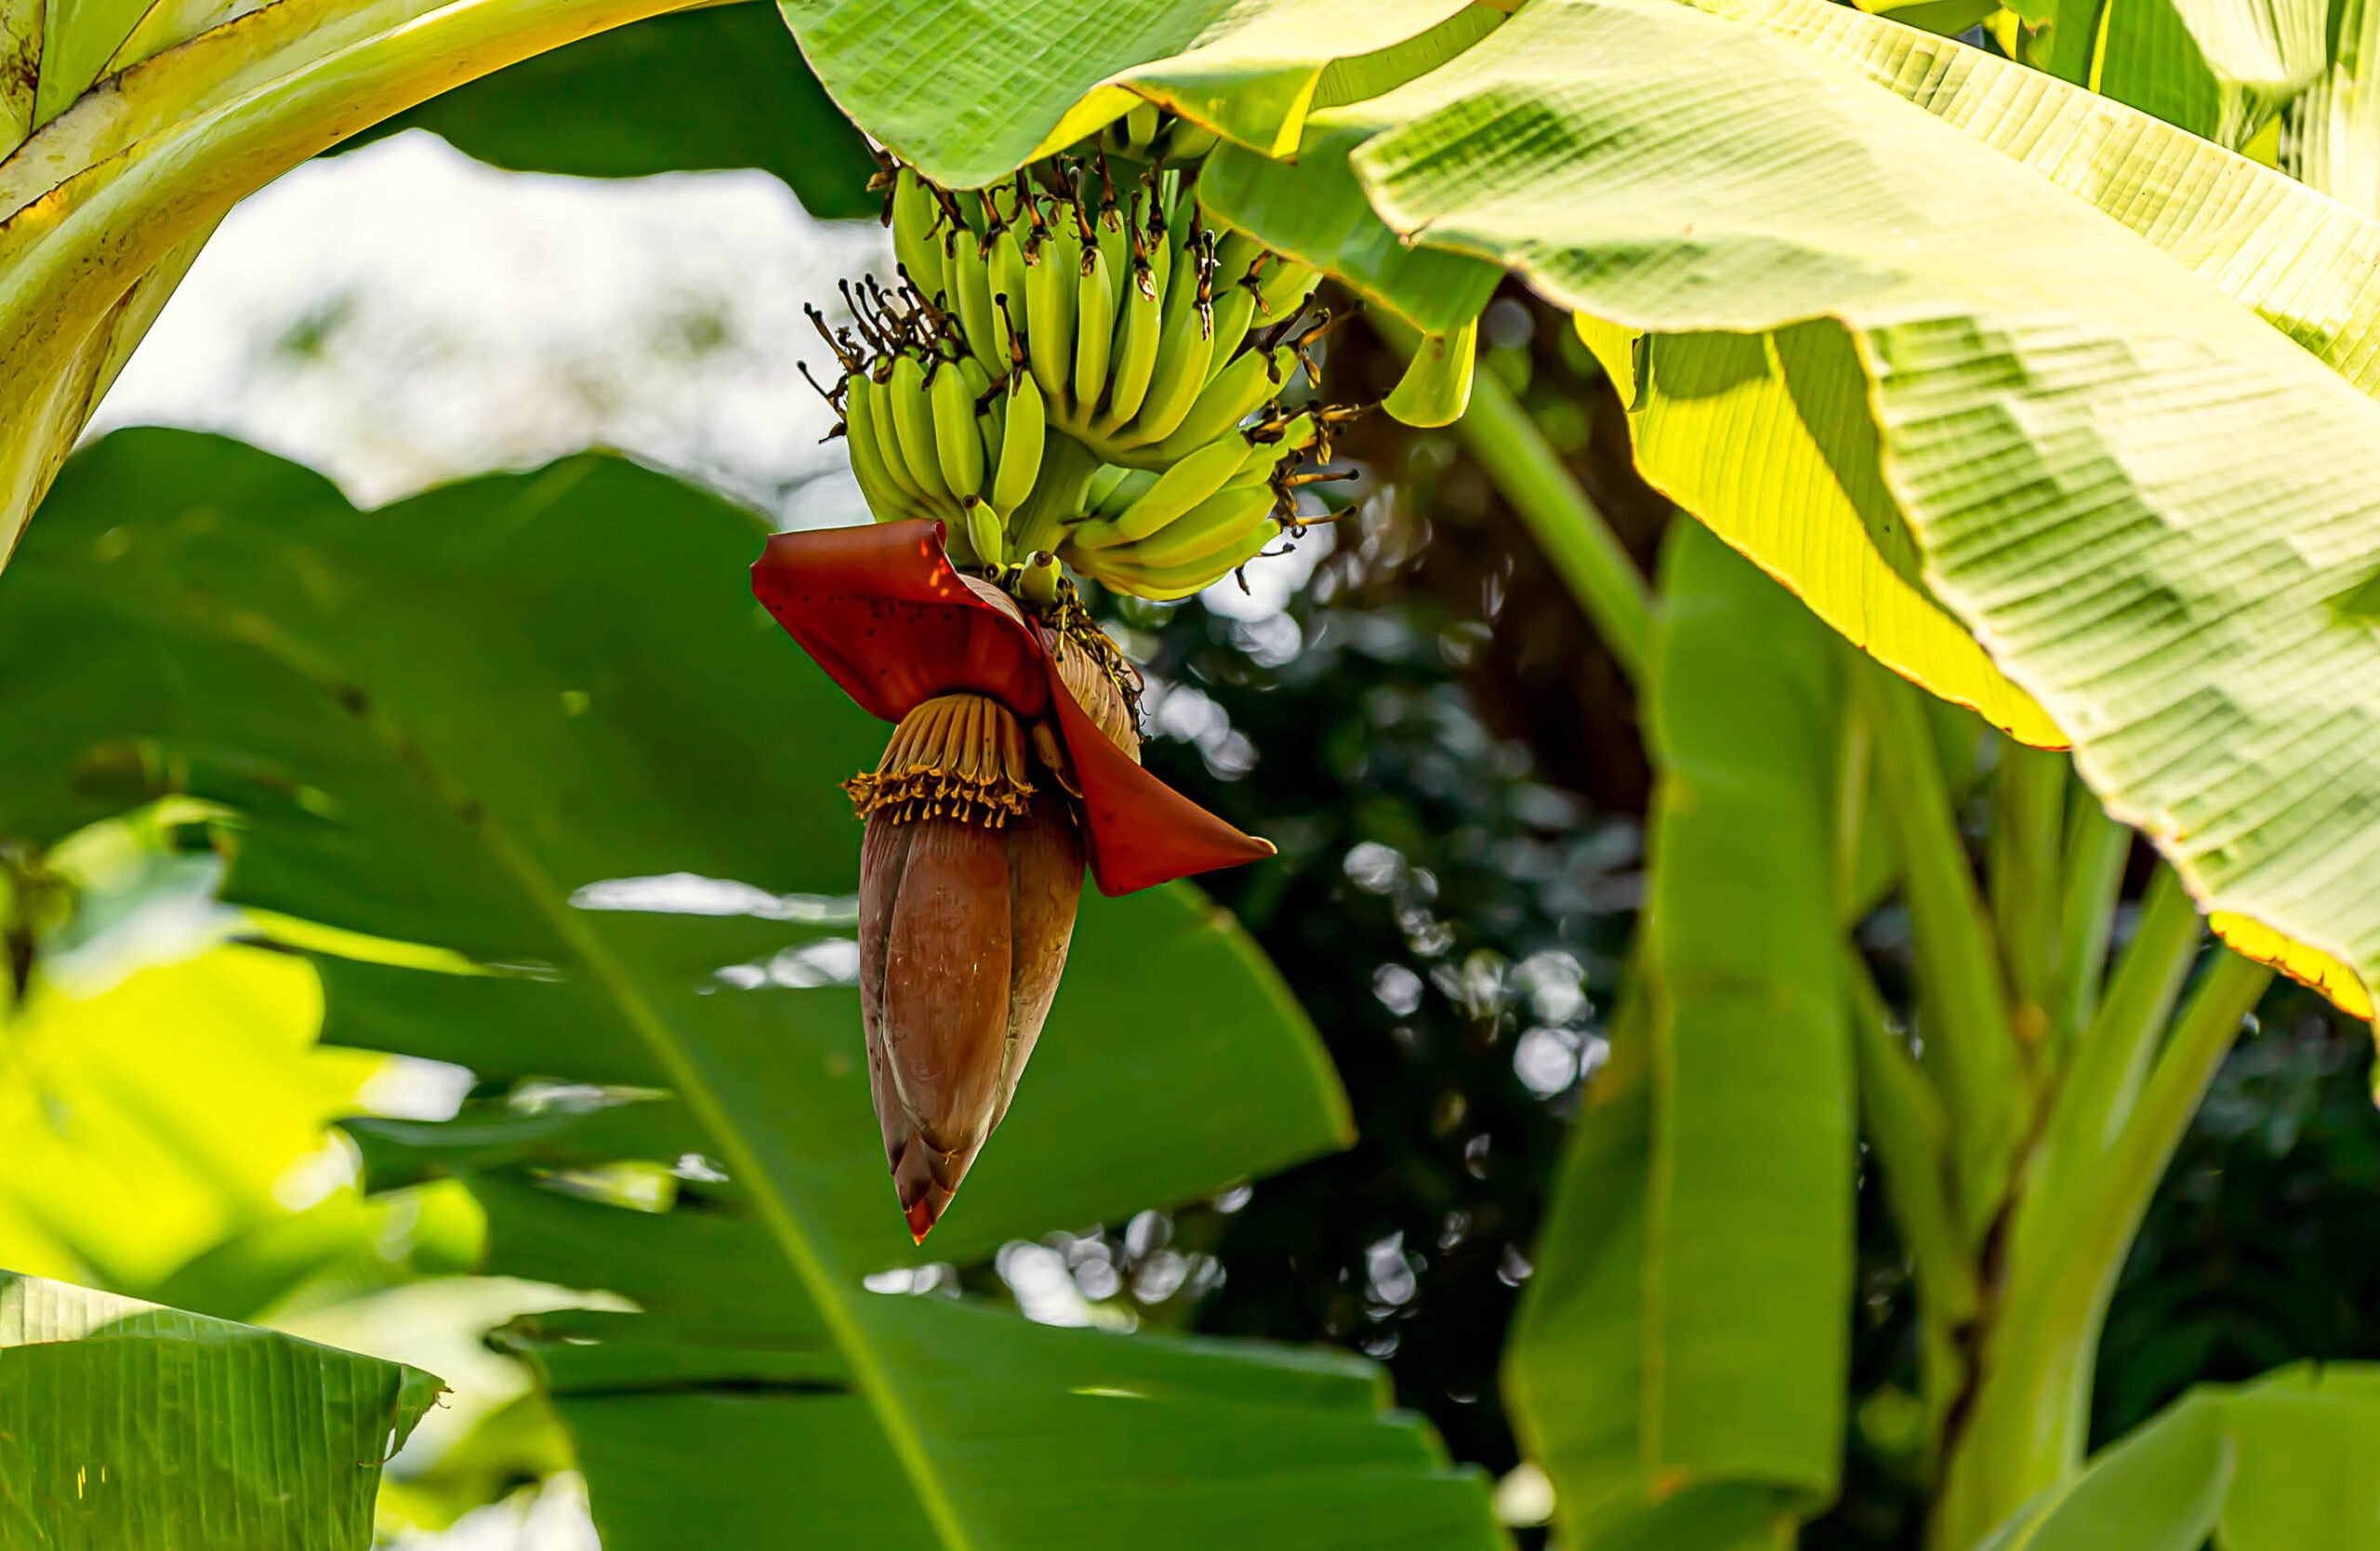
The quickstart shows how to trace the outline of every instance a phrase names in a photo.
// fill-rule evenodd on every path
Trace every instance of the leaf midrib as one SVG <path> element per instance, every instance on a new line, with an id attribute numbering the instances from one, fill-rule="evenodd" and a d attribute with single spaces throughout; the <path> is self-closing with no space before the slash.
<path id="1" fill-rule="evenodd" d="M 848 1304 L 849 1287 L 826 1266 L 813 1239 L 671 1026 L 652 1005 L 634 975 L 587 921 L 539 861 L 412 737 L 376 696 L 353 709 L 338 690 L 362 683 L 353 675 L 337 672 L 330 656 L 295 638 L 261 612 L 241 610 L 232 632 L 305 677 L 335 706 L 353 717 L 472 832 L 525 898 L 573 949 L 661 1067 L 679 1096 L 715 1139 L 732 1173 L 746 1181 L 755 1210 L 817 1308 L 945 1551 L 974 1551 L 974 1543 L 933 1466 L 916 1420 L 892 1383 L 882 1357 Z"/>

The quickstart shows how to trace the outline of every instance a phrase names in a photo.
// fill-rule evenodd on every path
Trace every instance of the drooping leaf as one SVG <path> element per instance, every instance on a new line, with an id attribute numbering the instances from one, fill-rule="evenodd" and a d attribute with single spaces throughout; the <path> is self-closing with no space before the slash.
<path id="1" fill-rule="evenodd" d="M 1639 954 L 1636 1015 L 1614 1030 L 1614 1055 L 1580 1122 L 1505 1365 L 1507 1391 L 1531 1452 L 1548 1472 L 1571 1544 L 1708 1547 L 1789 1544 L 1794 1519 L 1828 1503 L 1836 1489 L 1852 1238 L 1853 1090 L 1846 1002 L 1839 981 L 1833 867 L 1840 650 L 1805 609 L 1699 527 L 1677 526 L 1665 555 L 1650 728 L 1661 776 L 1649 839 L 1648 932 Z"/>
<path id="2" fill-rule="evenodd" d="M 651 18 L 527 59 L 390 117 L 334 149 L 345 150 L 407 128 L 427 128 L 477 159 L 507 169 L 609 178 L 757 166 L 791 186 L 809 214 L 825 219 L 874 217 L 880 204 L 866 186 L 876 168 L 866 144 L 819 87 L 784 23 L 766 0 L 747 1 Z"/>
<path id="3" fill-rule="evenodd" d="M 1796 325 L 1767 339 L 1756 361 L 1752 341 L 1717 334 L 1646 336 L 1581 315 L 1580 330 L 1626 391 L 1640 463 L 1652 480 L 1792 585 L 1819 613 L 1876 656 L 2030 742 L 2056 746 L 2064 736 L 1925 593 L 1910 532 L 1882 482 L 1864 374 L 1847 340 L 1825 324 Z M 2101 207 L 2262 315 L 2370 393 L 2380 384 L 2380 226 L 2289 179 L 2148 116 L 1977 50 L 1881 23 L 1834 5 L 1793 0 L 1713 1 L 1703 8 L 1779 32 L 1891 88 Z M 2299 948 L 2289 966 L 2302 977 L 2344 988 L 2352 976 Z M 1747 443 L 1765 449 L 1758 459 L 1739 455 Z"/>
<path id="4" fill-rule="evenodd" d="M 1791 37 L 1804 47 L 1858 71 L 2094 205 L 2255 312 L 2368 394 L 2380 396 L 2380 226 L 2362 206 L 2337 199 L 2118 102 L 1974 48 L 1895 27 L 1820 0 L 1707 0 L 1702 8 Z"/>
<path id="5" fill-rule="evenodd" d="M 2380 405 L 2152 246 L 1952 128 L 1770 34 L 1653 0 L 1556 0 L 1530 7 L 1452 63 L 1374 104 L 1405 121 L 1355 151 L 1355 166 L 1390 223 L 1427 245 L 1499 258 L 1567 306 L 1648 332 L 1761 332 L 1818 316 L 1843 329 L 1871 381 L 1884 478 L 1923 555 L 1922 579 L 2075 742 L 2080 769 L 2117 815 L 2144 825 L 2207 908 L 2249 917 L 2371 980 L 2380 974 L 2380 903 L 2359 882 L 2380 858 L 2380 640 L 2356 610 L 2380 537 Z"/>
<path id="6" fill-rule="evenodd" d="M 381 1467 L 441 1392 L 437 1378 L 415 1369 L 269 1332 L 36 1278 L 0 1272 L 0 1543 L 27 1546 L 243 1547 L 243 1551 L 363 1551 L 372 1543 L 373 1507 Z"/>
<path id="7" fill-rule="evenodd" d="M 781 8 L 828 93 L 861 127 L 942 184 L 972 188 L 998 179 L 1032 157 L 1064 146 L 1150 99 L 1261 153 L 1294 152 L 1325 73 L 1336 63 L 1386 51 L 1464 8 L 1465 0 L 1134 0 L 1122 5 L 1072 0 L 780 0 Z"/>
<path id="8" fill-rule="evenodd" d="M 1653 335 L 1618 327 L 1580 313 L 1577 329 L 1621 393 L 1638 464 L 1650 483 L 1794 590 L 1822 618 L 1869 653 L 2030 744 L 2058 745 L 2064 736 L 2035 702 L 1999 671 L 1972 633 L 1927 592 L 1915 543 L 1887 488 L 1865 403 L 1866 380 L 1850 337 L 1829 321 L 1792 325 L 1769 335 L 1715 332 Z"/>
<path id="9" fill-rule="evenodd" d="M 615 458 L 576 457 L 531 475 L 478 480 L 361 514 L 315 476 L 236 444 L 172 432 L 117 434 L 73 465 L 0 595 L 0 705 L 55 736 L 0 751 L 0 801 L 33 833 L 165 777 L 241 809 L 233 895 L 285 915 L 458 949 L 513 972 L 453 974 L 340 959 L 322 961 L 331 1039 L 458 1062 L 497 1087 L 540 1078 L 515 1107 L 439 1126 L 358 1125 L 378 1178 L 469 1177 L 488 1213 L 490 1269 L 627 1294 L 645 1314 L 570 1330 L 563 1353 L 540 1350 L 582 1447 L 607 1545 L 674 1544 L 691 1514 L 723 1535 L 765 1541 L 798 1511 L 879 1545 L 1018 1544 L 1025 1524 L 1104 1500 L 1108 1529 L 1134 1505 L 1165 1501 L 1183 1544 L 1214 1544 L 1261 1509 L 1303 1544 L 1494 1544 L 1484 1492 L 1415 1425 L 1381 1418 L 1372 1371 L 1342 1361 L 1038 1330 L 1012 1317 L 866 1292 L 862 1275 L 1191 1198 L 1344 1142 L 1345 1107 L 1312 1034 L 1237 929 L 1186 887 L 1085 905 L 1067 976 L 1014 1108 L 923 1253 L 908 1244 L 869 1107 L 849 941 L 833 931 L 856 875 L 857 832 L 835 781 L 871 762 L 883 738 L 749 601 L 746 571 L 765 534 L 755 516 Z M 89 661 L 32 669 L 33 641 L 90 641 Z M 650 908 L 624 880 L 679 879 Z M 1314 1478 L 1287 1491 L 1281 1459 L 1310 1458 Z M 774 1462 L 751 1473 L 714 1468 L 722 1457 Z"/>

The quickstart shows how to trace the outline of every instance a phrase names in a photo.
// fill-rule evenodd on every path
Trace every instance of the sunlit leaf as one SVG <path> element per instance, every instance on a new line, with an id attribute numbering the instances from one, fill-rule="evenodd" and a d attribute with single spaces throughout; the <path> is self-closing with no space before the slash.
<path id="1" fill-rule="evenodd" d="M 1646 0 L 1545 0 L 1447 66 L 1375 104 L 1407 120 L 1357 150 L 1356 166 L 1390 222 L 1430 245 L 1501 258 L 1565 306 L 1651 332 L 1762 332 L 1813 316 L 1834 319 L 1869 376 L 1884 478 L 1918 544 L 1924 582 L 2075 743 L 2080 769 L 2117 815 L 2145 828 L 2208 908 L 2248 917 L 2351 966 L 2368 983 L 2380 970 L 2380 901 L 2360 882 L 2380 860 L 2380 829 L 2365 820 L 2380 786 L 2380 636 L 2344 602 L 2371 583 L 2380 530 L 2380 405 L 2157 249 L 1958 131 L 1771 34 Z"/>
<path id="2" fill-rule="evenodd" d="M 2034 701 L 1999 671 L 1964 625 L 1931 599 L 1923 580 L 1921 557 L 1885 484 L 1866 404 L 1866 378 L 1848 336 L 1829 321 L 1796 325 L 1766 336 L 1734 333 L 1644 334 L 1580 314 L 1577 329 L 1621 392 L 1638 466 L 1651 483 L 1790 587 L 1822 618 L 1871 655 L 2030 744 L 2061 746 L 2064 736 Z"/>
<path id="3" fill-rule="evenodd" d="M 301 960 L 252 948 L 227 947 L 182 962 L 145 969 L 111 988 L 82 996 L 41 987 L 0 1036 L 0 1223 L 18 1222 L 33 1239 L 0 1226 L 0 1252 L 20 1263 L 145 1289 L 222 1239 L 280 1214 L 273 1189 L 294 1165 L 324 1145 L 325 1122 L 349 1106 L 377 1061 L 350 1052 L 312 1052 L 322 997 L 313 969 Z"/>
<path id="4" fill-rule="evenodd" d="M 938 181 L 956 187 L 980 186 L 1117 118 L 1141 99 L 1154 101 L 1253 150 L 1275 155 L 1293 152 L 1325 73 L 1334 62 L 1385 51 L 1464 8 L 1463 0 L 780 0 L 781 7 L 828 92 L 861 127 Z"/>

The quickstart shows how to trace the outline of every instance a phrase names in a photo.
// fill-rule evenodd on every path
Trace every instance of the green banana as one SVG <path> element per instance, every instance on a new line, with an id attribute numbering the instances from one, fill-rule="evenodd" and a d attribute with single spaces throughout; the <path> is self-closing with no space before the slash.
<path id="1" fill-rule="evenodd" d="M 1136 152 L 1144 151 L 1156 139 L 1159 126 L 1159 110 L 1155 102 L 1143 99 L 1129 111 L 1124 120 L 1127 143 Z"/>
<path id="2" fill-rule="evenodd" d="M 1121 445 L 1137 447 L 1164 439 L 1176 430 L 1194 404 L 1205 379 L 1213 341 L 1202 332 L 1195 306 L 1190 306 L 1181 319 L 1169 321 L 1161 333 L 1157 357 L 1148 391 L 1136 417 L 1119 442 Z"/>
<path id="3" fill-rule="evenodd" d="M 1172 464 L 1115 519 L 1117 531 L 1125 540 L 1138 540 L 1166 525 L 1219 490 L 1247 457 L 1247 441 L 1236 435 L 1227 435 Z"/>
<path id="4" fill-rule="evenodd" d="M 1154 190 L 1147 192 L 1147 215 L 1141 231 L 1141 251 L 1146 260 L 1148 284 L 1160 302 L 1166 295 L 1181 249 L 1172 239 L 1162 205 Z M 1137 284 L 1141 276 L 1136 272 L 1134 279 Z M 1141 206 L 1135 204 L 1135 213 Z"/>
<path id="5" fill-rule="evenodd" d="M 1103 465 L 1093 472 L 1086 485 L 1083 500 L 1084 510 L 1088 512 L 1103 511 L 1110 496 L 1133 471 L 1112 465 Z"/>
<path id="6" fill-rule="evenodd" d="M 1123 318 L 1118 323 L 1110 378 L 1108 409 L 1098 425 L 1110 431 L 1131 419 L 1139 411 L 1152 378 L 1162 334 L 1163 309 L 1161 300 L 1140 287 L 1137 280 L 1125 296 Z"/>
<path id="7" fill-rule="evenodd" d="M 1012 369 L 1024 354 L 1013 334 L 1018 321 L 1026 317 L 1026 268 L 1023 248 L 1013 226 L 1004 226 L 992 241 L 989 263 L 989 287 L 995 321 L 993 342 L 999 365 L 995 370 L 995 376 Z M 1004 308 L 996 299 L 1005 297 Z"/>
<path id="8" fill-rule="evenodd" d="M 1270 272 L 1260 280 L 1258 289 L 1258 309 L 1266 318 L 1278 318 L 1295 311 L 1318 284 L 1321 277 L 1318 271 L 1287 258 L 1277 258 Z"/>
<path id="9" fill-rule="evenodd" d="M 1279 497 L 1269 487 L 1258 486 L 1236 490 L 1223 489 L 1155 534 L 1103 558 L 1103 563 L 1118 563 L 1155 568 L 1191 563 L 1232 547 L 1269 516 Z"/>
<path id="10" fill-rule="evenodd" d="M 892 407 L 892 394 L 889 378 L 879 380 L 870 379 L 868 417 L 878 450 L 878 466 L 900 494 L 905 504 L 912 508 L 922 508 L 930 501 L 926 492 L 909 471 Z"/>
<path id="11" fill-rule="evenodd" d="M 1073 385 L 1075 404 L 1083 416 L 1094 411 L 1107 391 L 1114 330 L 1115 293 L 1104 245 L 1089 249 L 1078 283 L 1078 309 Z"/>
<path id="12" fill-rule="evenodd" d="M 1296 450 L 1282 443 L 1252 444 L 1240 466 L 1225 483 L 1224 490 L 1242 488 L 1269 483 L 1274 473 L 1283 461 L 1291 457 Z"/>
<path id="13" fill-rule="evenodd" d="M 1027 248 L 1024 279 L 1027 348 L 1031 372 L 1042 393 L 1064 403 L 1070 384 L 1069 374 L 1076 349 L 1075 318 L 1081 247 L 1079 235 L 1063 221 L 1038 248 Z"/>
<path id="14" fill-rule="evenodd" d="M 1024 570 L 1017 582 L 1018 590 L 1027 602 L 1045 607 L 1054 603 L 1058 596 L 1058 585 L 1062 575 L 1057 557 L 1046 551 L 1038 551 L 1024 563 Z"/>
<path id="15" fill-rule="evenodd" d="M 1447 426 L 1461 418 L 1469 403 L 1479 319 L 1475 317 L 1450 333 L 1424 336 L 1401 378 L 1381 405 L 1394 419 L 1411 427 Z"/>
<path id="16" fill-rule="evenodd" d="M 1209 378 L 1210 382 L 1238 349 L 1253 322 L 1256 301 L 1253 292 L 1245 286 L 1233 285 L 1215 291 L 1212 306 L 1212 362 Z"/>
<path id="17" fill-rule="evenodd" d="M 936 448 L 932 399 L 925 382 L 923 368 L 916 357 L 906 352 L 896 357 L 887 390 L 905 467 L 929 502 L 947 502 L 954 495 L 942 471 Z"/>
<path id="18" fill-rule="evenodd" d="M 1130 543 L 1117 527 L 1113 518 L 1090 518 L 1076 524 L 1066 533 L 1063 546 L 1065 556 L 1080 569 L 1089 570 L 1096 563 L 1091 558 L 1104 550 Z"/>
<path id="19" fill-rule="evenodd" d="M 998 348 L 997 319 L 992 303 L 988 264 L 982 243 L 970 232 L 954 233 L 946 250 L 952 294 L 969 351 L 990 374 L 1005 371 L 1005 359 Z"/>
<path id="20" fill-rule="evenodd" d="M 1004 444 L 1007 420 L 1007 401 L 1005 393 L 995 392 L 975 401 L 980 406 L 975 414 L 975 426 L 988 480 L 996 481 Z"/>
<path id="21" fill-rule="evenodd" d="M 1188 252 L 1197 233 L 1201 230 L 1198 212 L 1194 198 L 1176 198 L 1163 211 L 1168 245 L 1177 258 Z"/>
<path id="22" fill-rule="evenodd" d="M 1113 201 L 1112 189 L 1103 202 L 1096 219 L 1095 243 L 1104 260 L 1112 292 L 1111 306 L 1121 307 L 1122 288 L 1130 272 L 1131 252 L 1125 217 Z"/>
<path id="23" fill-rule="evenodd" d="M 933 423 L 933 450 L 938 467 L 952 494 L 964 498 L 980 495 L 985 474 L 985 459 L 975 423 L 973 402 L 965 375 L 955 364 L 945 362 L 934 372 L 928 391 Z"/>
<path id="24" fill-rule="evenodd" d="M 1140 470 L 1118 470 L 1119 477 L 1105 492 L 1096 503 L 1086 503 L 1086 511 L 1098 517 L 1111 519 L 1119 514 L 1154 484 L 1158 476 L 1155 471 Z"/>
<path id="25" fill-rule="evenodd" d="M 1004 522 L 1029 495 L 1039 471 L 1045 444 L 1046 415 L 1040 389 L 1027 374 L 1018 373 L 1010 378 L 998 468 L 989 495 L 993 510 Z"/>
<path id="26" fill-rule="evenodd" d="M 932 232 L 941 213 L 914 168 L 905 166 L 898 172 L 894 190 L 892 230 L 896 259 L 913 285 L 927 294 L 939 284 L 942 265 Z"/>
<path id="27" fill-rule="evenodd" d="M 1157 446 L 1157 457 L 1167 461 L 1176 460 L 1236 427 L 1240 421 L 1279 392 L 1288 369 L 1294 369 L 1294 352 L 1285 345 L 1269 353 L 1259 349 L 1248 349 L 1210 378 L 1184 416 Z"/>
<path id="28" fill-rule="evenodd" d="M 971 545 L 974 550 L 978 563 L 987 569 L 997 569 L 1006 564 L 1005 540 L 1001 524 L 989 507 L 978 497 L 969 496 L 963 503 L 962 517 Z"/>
<path id="29" fill-rule="evenodd" d="M 1168 293 L 1157 364 L 1146 397 L 1134 422 L 1130 441 L 1136 444 L 1162 440 L 1173 432 L 1192 407 L 1204 386 L 1214 344 L 1210 315 L 1203 312 L 1199 266 L 1188 253 Z"/>
<path id="30" fill-rule="evenodd" d="M 1222 231 L 1216 252 L 1216 287 L 1236 286 L 1246 280 L 1267 251 L 1257 239 L 1236 229 L 1226 228 Z"/>
<path id="31" fill-rule="evenodd" d="M 911 505 L 884 467 L 875 420 L 875 384 L 862 373 L 848 379 L 845 396 L 845 438 L 854 476 L 872 512 L 880 521 L 894 521 L 912 514 Z"/>

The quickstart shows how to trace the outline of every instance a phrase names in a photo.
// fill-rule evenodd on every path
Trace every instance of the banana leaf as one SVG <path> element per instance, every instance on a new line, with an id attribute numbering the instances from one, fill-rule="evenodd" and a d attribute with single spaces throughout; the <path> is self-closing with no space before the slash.
<path id="1" fill-rule="evenodd" d="M 1504 1363 L 1504 1389 L 1528 1451 L 1551 1477 L 1567 1543 L 1586 1551 L 1625 1545 L 1707 1548 L 1790 1544 L 1795 1521 L 1830 1503 L 1838 1485 L 1852 1253 L 1854 1094 L 1834 900 L 1836 745 L 1841 721 L 1840 649 L 1805 608 L 1699 527 L 1679 524 L 1665 547 L 1649 722 L 1659 777 L 1649 836 L 1648 920 L 1628 1010 L 1615 1022 L 1611 1057 L 1577 1124 Z"/>
<path id="2" fill-rule="evenodd" d="M 1451 63 L 1371 105 L 1403 122 L 1356 150 L 1354 164 L 1391 224 L 1433 246 L 1501 258 L 1561 303 L 1642 333 L 1761 333 L 1814 316 L 1839 335 L 1873 394 L 1880 475 L 1922 558 L 1921 579 L 2075 744 L 2079 767 L 2117 816 L 2144 826 L 2217 921 L 2246 917 L 2294 971 L 2368 1010 L 2359 983 L 2380 972 L 2380 904 L 2360 887 L 2380 832 L 2361 820 L 2365 789 L 2380 777 L 2380 710 L 2351 687 L 2380 683 L 2380 643 L 2364 619 L 2379 513 L 2355 464 L 2380 447 L 2380 405 L 2156 248 L 1955 131 L 1770 34 L 1648 0 L 1554 0 L 1529 7 Z M 1848 521 L 1816 537 L 1818 560 L 1872 565 L 1876 548 Z M 1755 500 L 1763 458 L 1734 455 Z M 1772 553 L 1771 566 L 1800 583 L 1814 568 Z"/>
<path id="3" fill-rule="evenodd" d="M 231 897 L 284 917 L 455 950 L 465 973 L 322 957 L 327 1041 L 461 1063 L 499 1100 L 447 1123 L 355 1125 L 380 1184 L 441 1175 L 469 1180 L 488 1213 L 488 1270 L 627 1294 L 643 1313 L 524 1332 L 578 1438 L 598 1520 L 612 1547 L 680 1544 L 690 1520 L 720 1538 L 782 1544 L 787 1525 L 817 1525 L 816 1544 L 949 1545 L 1094 1544 L 1145 1509 L 1150 1544 L 1210 1544 L 1263 1520 L 1304 1544 L 1495 1545 L 1485 1492 L 1419 1423 L 1386 1412 L 1376 1370 L 1343 1357 L 1033 1326 L 1012 1313 L 866 1291 L 863 1277 L 1197 1197 L 1346 1142 L 1346 1106 L 1312 1031 L 1238 928 L 1187 887 L 1085 904 L 1067 977 L 1013 1109 L 925 1252 L 908 1242 L 870 1108 L 845 921 L 859 839 L 837 779 L 870 763 L 883 738 L 750 602 L 746 572 L 766 532 L 751 513 L 616 458 L 588 456 L 359 513 L 320 477 L 238 444 L 178 432 L 117 432 L 71 464 L 0 594 L 0 706 L 45 736 L 0 749 L 6 829 L 39 836 L 165 785 L 237 809 Z M 45 661 L 42 642 L 88 646 Z"/>

